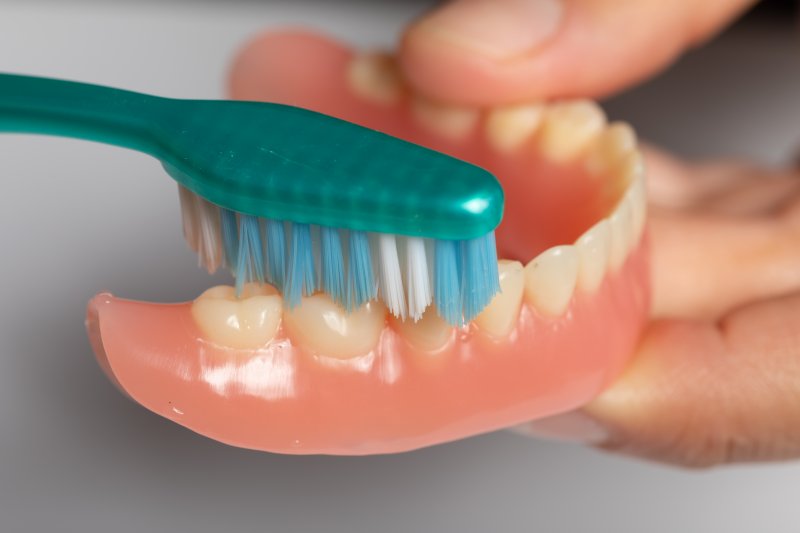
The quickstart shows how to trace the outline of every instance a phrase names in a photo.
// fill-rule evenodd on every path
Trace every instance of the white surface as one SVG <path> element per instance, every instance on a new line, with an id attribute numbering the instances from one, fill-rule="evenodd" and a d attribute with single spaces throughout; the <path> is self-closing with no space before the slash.
<path id="1" fill-rule="evenodd" d="M 0 138 L 3 189 L 0 195 L 0 236 L 5 258 L 0 267 L 3 296 L 0 311 L 0 530 L 9 532 L 272 531 L 357 532 L 531 530 L 551 532 L 573 531 L 796 531 L 800 520 L 800 464 L 736 467 L 710 472 L 690 473 L 609 456 L 575 446 L 535 442 L 505 432 L 398 456 L 362 458 L 284 457 L 235 449 L 209 441 L 162 419 L 127 401 L 107 382 L 92 358 L 82 325 L 86 300 L 104 288 L 123 296 L 168 301 L 194 297 L 210 284 L 181 240 L 176 188 L 152 160 L 122 150 L 61 139 L 6 136 Z M 264 27 L 288 23 L 311 24 L 362 45 L 390 44 L 398 27 L 419 7 L 337 3 L 201 4 L 34 2 L 0 0 L 0 69 L 87 80 L 174 96 L 221 97 L 227 61 L 245 38 Z M 744 32 L 693 56 L 669 75 L 611 104 L 612 116 L 630 120 L 651 136 L 685 152 L 740 150 L 773 161 L 783 157 L 800 133 L 800 74 L 786 34 Z"/>

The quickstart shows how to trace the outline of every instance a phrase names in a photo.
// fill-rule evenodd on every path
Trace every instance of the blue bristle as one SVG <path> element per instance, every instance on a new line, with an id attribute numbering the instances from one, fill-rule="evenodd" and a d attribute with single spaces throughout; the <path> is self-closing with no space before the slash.
<path id="1" fill-rule="evenodd" d="M 467 323 L 478 315 L 500 289 L 494 233 L 490 233 L 484 236 L 473 239 L 462 241 L 461 297 L 462 301 L 463 320 Z"/>
<path id="2" fill-rule="evenodd" d="M 435 245 L 434 301 L 440 316 L 452 325 L 461 325 L 463 322 L 461 309 L 460 282 L 459 271 L 460 267 L 460 241 L 436 240 Z"/>
<path id="3" fill-rule="evenodd" d="M 315 291 L 316 279 L 310 228 L 308 224 L 292 224 L 292 239 L 287 276 L 287 284 L 284 294 L 287 306 L 291 309 L 300 303 L 302 295 L 309 295 Z"/>
<path id="4" fill-rule="evenodd" d="M 285 285 L 286 265 L 286 241 L 284 223 L 276 220 L 266 219 L 266 230 L 268 273 L 268 279 L 278 290 L 282 291 Z"/>
<path id="5" fill-rule="evenodd" d="M 368 236 L 365 232 L 351 230 L 349 242 L 349 257 L 348 280 L 346 307 L 348 311 L 352 311 L 376 296 L 376 285 L 372 267 L 371 254 Z"/>
<path id="6" fill-rule="evenodd" d="M 259 222 L 257 217 L 241 214 L 239 218 L 239 246 L 236 269 L 236 294 L 240 294 L 245 283 L 253 281 L 264 283 L 264 260 L 261 234 Z"/>
<path id="7" fill-rule="evenodd" d="M 235 212 L 224 208 L 220 208 L 220 213 L 221 233 L 223 244 L 224 261 L 226 266 L 234 273 L 238 271 L 237 261 L 238 257 L 238 232 Z"/>
<path id="8" fill-rule="evenodd" d="M 341 239 L 339 230 L 324 226 L 320 228 L 321 251 L 322 257 L 322 287 L 331 297 L 336 302 L 343 306 L 345 305 L 344 260 L 341 244 Z"/>

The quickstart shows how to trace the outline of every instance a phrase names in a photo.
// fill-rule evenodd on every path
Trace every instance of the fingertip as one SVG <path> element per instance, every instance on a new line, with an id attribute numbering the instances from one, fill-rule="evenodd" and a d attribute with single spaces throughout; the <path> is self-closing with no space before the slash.
<path id="1" fill-rule="evenodd" d="M 261 100 L 265 94 L 270 94 L 273 98 L 291 101 L 296 96 L 291 92 L 304 89 L 317 91 L 320 84 L 338 74 L 338 70 L 342 62 L 347 61 L 350 56 L 349 50 L 342 44 L 321 34 L 302 28 L 286 28 L 262 32 L 246 42 L 235 56 L 228 76 L 228 91 L 232 98 L 246 100 Z M 280 73 L 281 80 L 275 79 L 276 73 Z"/>

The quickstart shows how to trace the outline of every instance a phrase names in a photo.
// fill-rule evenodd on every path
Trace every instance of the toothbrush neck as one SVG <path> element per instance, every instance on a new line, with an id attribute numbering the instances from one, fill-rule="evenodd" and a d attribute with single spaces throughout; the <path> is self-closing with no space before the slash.
<path id="1" fill-rule="evenodd" d="M 45 134 L 78 138 L 120 146 L 157 155 L 157 144 L 153 134 L 156 117 L 155 109 L 163 99 L 138 93 L 88 84 L 36 77 L 6 74 L 0 74 L 0 132 Z"/>

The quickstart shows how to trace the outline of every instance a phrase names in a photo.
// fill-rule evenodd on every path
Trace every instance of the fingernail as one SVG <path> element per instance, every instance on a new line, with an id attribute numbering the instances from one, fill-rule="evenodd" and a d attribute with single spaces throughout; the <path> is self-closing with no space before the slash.
<path id="1" fill-rule="evenodd" d="M 529 422 L 513 428 L 515 432 L 531 437 L 552 440 L 575 442 L 586 444 L 599 444 L 609 439 L 609 431 L 595 419 L 582 411 L 572 411 L 566 413 Z"/>
<path id="2" fill-rule="evenodd" d="M 473 0 L 452 2 L 423 21 L 419 26 L 419 30 L 431 32 L 436 38 L 494 59 L 504 59 L 529 52 L 544 43 L 556 33 L 562 17 L 562 0 Z"/>

